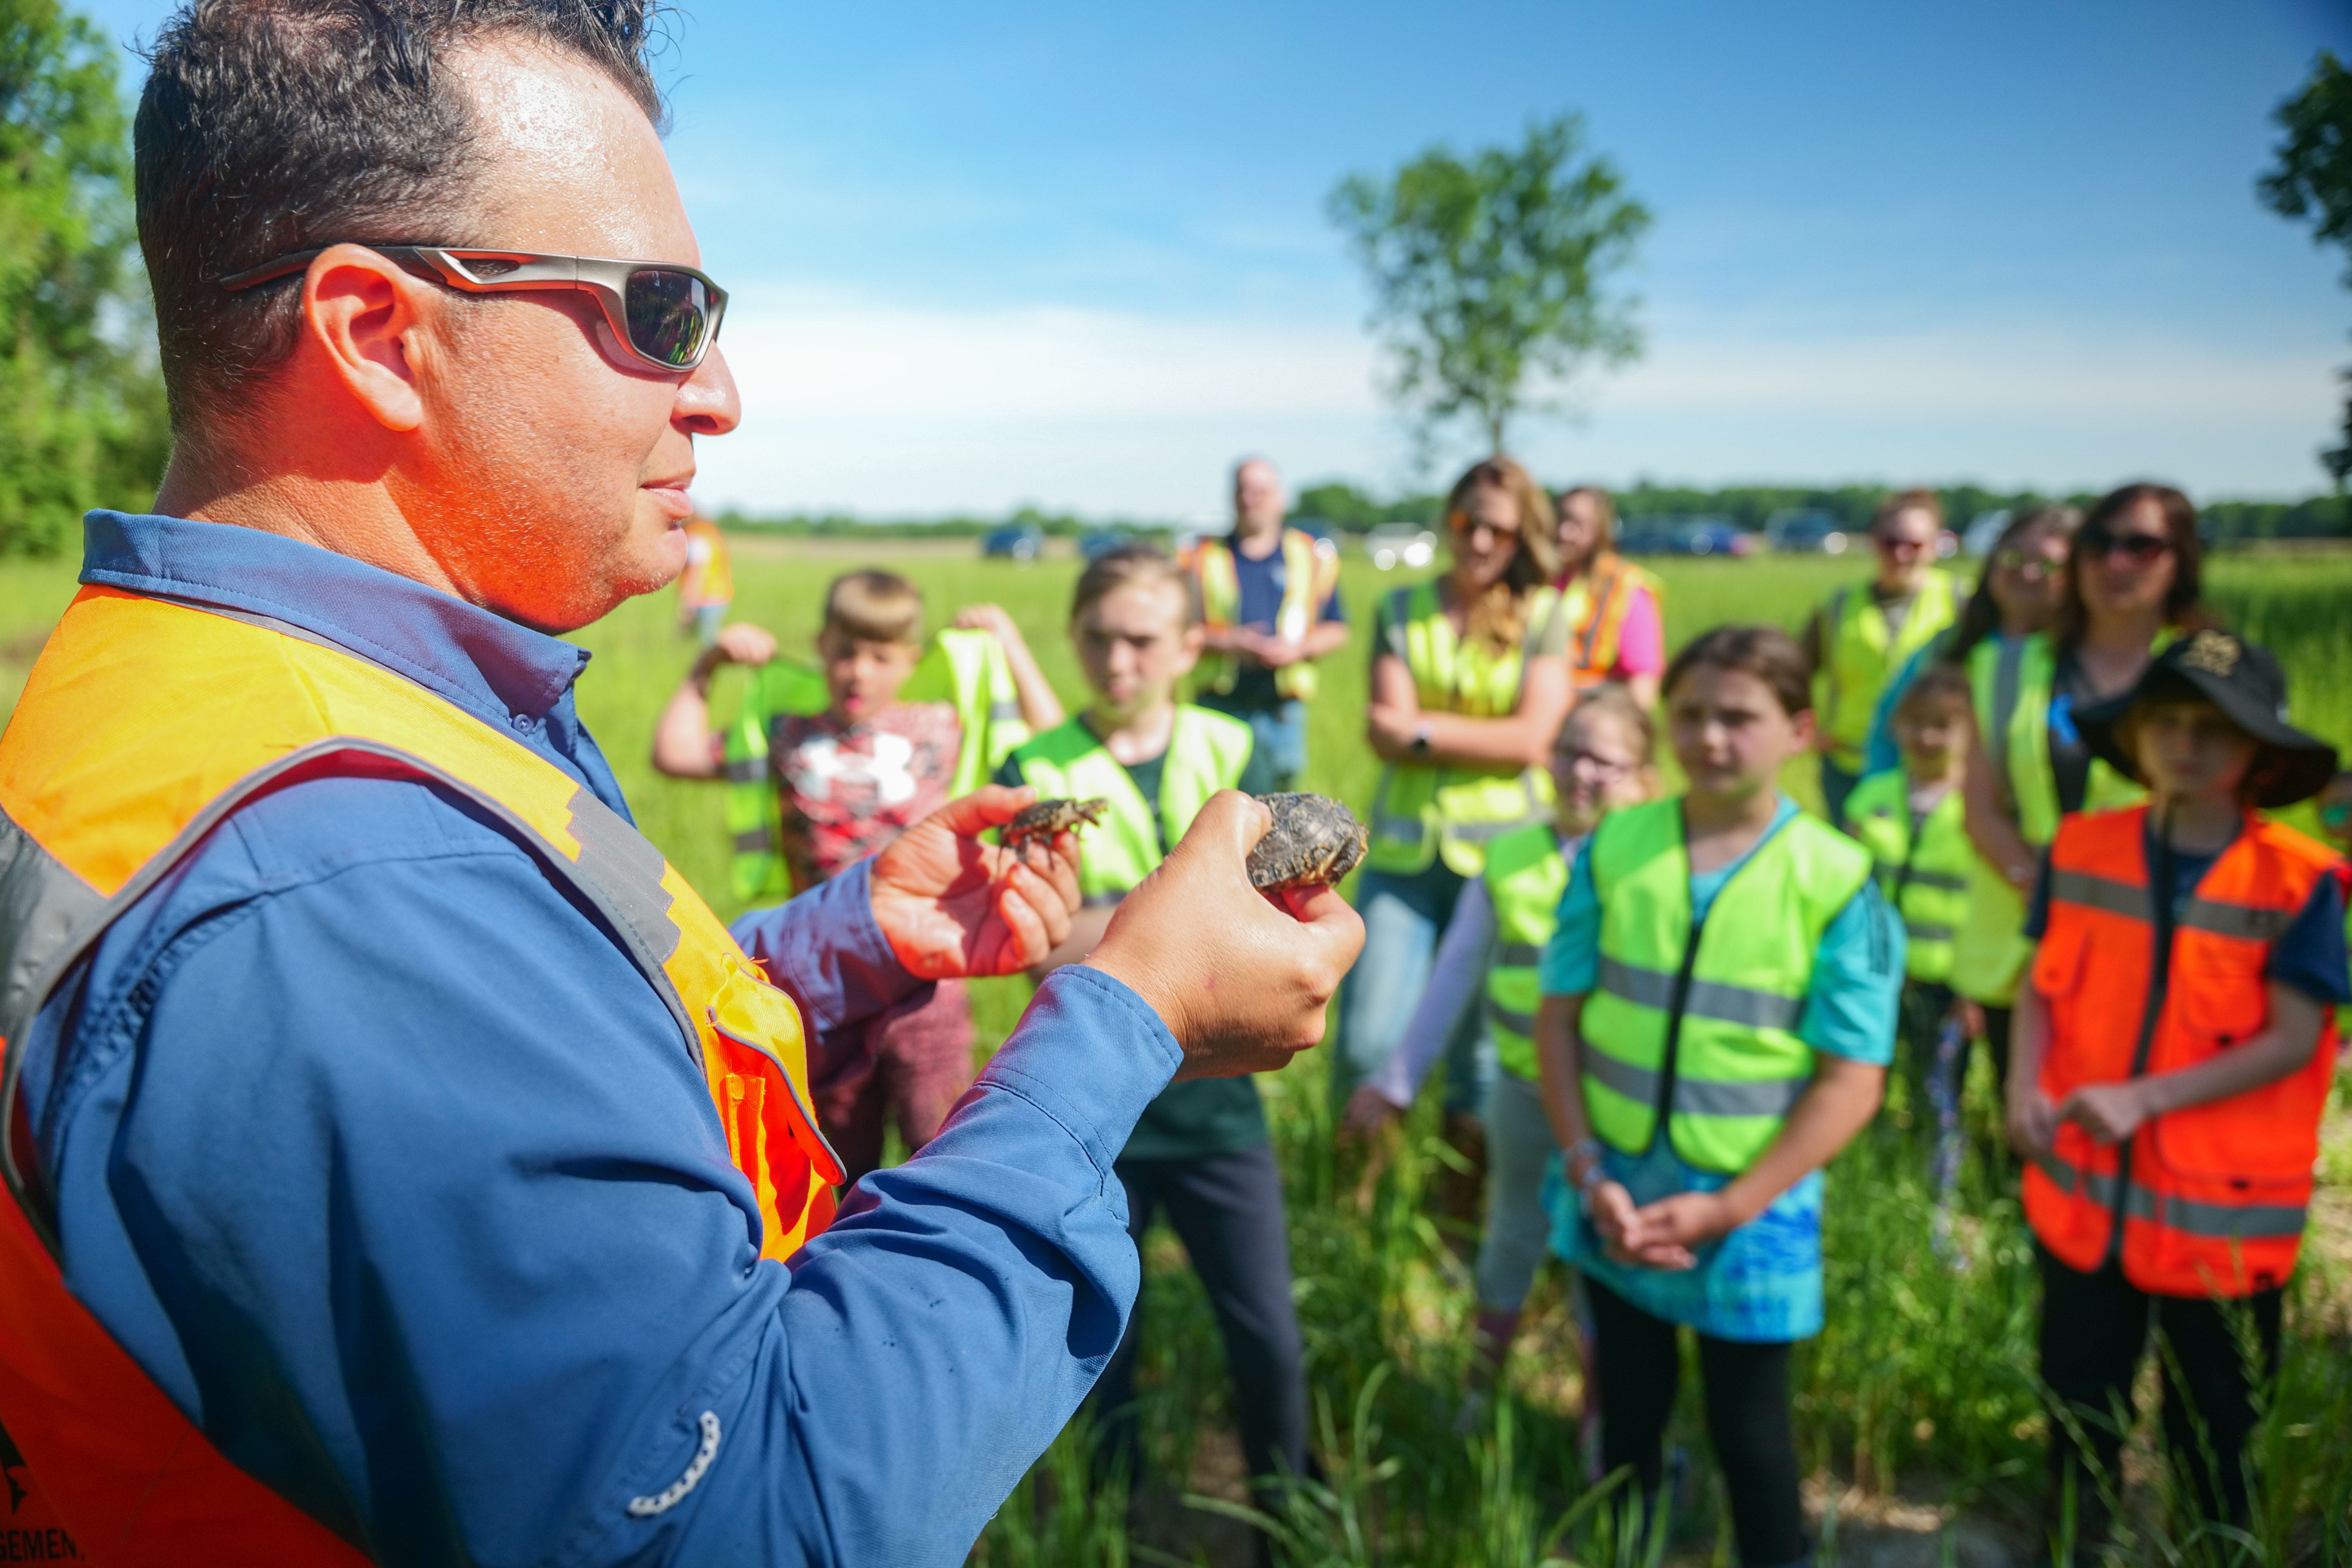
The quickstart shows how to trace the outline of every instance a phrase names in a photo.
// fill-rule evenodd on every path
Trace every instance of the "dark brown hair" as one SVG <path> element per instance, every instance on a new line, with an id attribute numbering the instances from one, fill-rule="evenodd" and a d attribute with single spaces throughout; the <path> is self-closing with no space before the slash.
<path id="1" fill-rule="evenodd" d="M 1702 634 L 1684 647 L 1670 663 L 1661 689 L 1668 699 L 1687 673 L 1700 667 L 1747 673 L 1763 681 L 1790 717 L 1812 710 L 1811 664 L 1797 642 L 1780 627 L 1753 625 L 1720 626 Z"/>
<path id="2" fill-rule="evenodd" d="M 194 0 L 167 21 L 148 56 L 151 69 L 133 123 L 137 232 L 154 297 L 161 365 L 177 435 L 200 426 L 198 410 L 236 412 L 237 395 L 284 361 L 299 341 L 300 275 L 229 293 L 219 279 L 289 254 L 337 242 L 500 245 L 512 237 L 477 231 L 473 216 L 492 176 L 476 142 L 473 105 L 449 58 L 465 46 L 499 37 L 561 51 L 612 79 L 658 127 L 664 110 L 646 57 L 659 5 L 650 0 Z"/>
<path id="3" fill-rule="evenodd" d="M 2166 625 L 2191 628 L 2216 624 L 2201 606 L 2201 547 L 2195 508 L 2184 492 L 2171 486 L 2142 481 L 2125 485 L 2102 497 L 2090 510 L 2074 536 L 2068 560 L 2066 583 L 2054 629 L 2057 642 L 2063 648 L 2079 643 L 2087 628 L 2087 610 L 2082 597 L 2083 551 L 2086 538 L 2105 536 L 2112 523 L 2142 501 L 2155 501 L 2160 509 L 2174 563 L 2174 575 L 2162 609 Z"/>

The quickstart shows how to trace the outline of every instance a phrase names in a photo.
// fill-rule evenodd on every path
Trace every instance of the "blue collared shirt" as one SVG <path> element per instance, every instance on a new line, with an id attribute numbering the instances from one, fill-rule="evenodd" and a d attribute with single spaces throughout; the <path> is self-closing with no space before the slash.
<path id="1" fill-rule="evenodd" d="M 346 777 L 309 782 L 244 807 L 125 914 L 26 1032 L 24 1093 L 56 1205 L 68 1285 L 214 1443 L 240 1466 L 385 1563 L 952 1563 L 1084 1395 L 1118 1340 L 1140 1279 L 1113 1159 L 1181 1059 L 1173 1037 L 1133 992 L 1091 969 L 1057 973 L 939 1138 L 915 1161 L 862 1182 L 831 1229 L 783 1266 L 757 1258 L 755 1197 L 733 1166 L 699 1067 L 635 965 L 507 833 L 429 784 Z M 388 665 L 531 748 L 625 815 L 612 773 L 572 706 L 586 653 L 414 583 L 306 544 L 231 526 L 93 512 L 82 580 L 267 616 Z M 816 1048 L 915 988 L 872 921 L 865 867 L 738 923 L 735 934 L 803 1006 Z M 695 1487 L 663 1512 L 630 1511 L 688 1474 L 709 1412 L 721 1436 Z"/>

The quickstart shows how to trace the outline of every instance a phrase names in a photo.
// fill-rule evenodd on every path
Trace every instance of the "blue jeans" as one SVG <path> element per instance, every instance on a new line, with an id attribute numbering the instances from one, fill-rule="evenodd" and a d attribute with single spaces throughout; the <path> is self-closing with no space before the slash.
<path id="1" fill-rule="evenodd" d="M 1465 879 L 1439 862 L 1411 877 L 1368 870 L 1360 879 L 1356 904 L 1367 930 L 1360 956 L 1343 984 L 1339 1000 L 1339 1032 L 1332 1060 L 1330 1084 L 1335 1110 L 1394 1052 L 1427 984 L 1438 940 L 1450 919 Z M 1446 1110 L 1475 1115 L 1481 1111 L 1496 1072 L 1494 1050 L 1475 1002 L 1452 1026 L 1446 1048 Z"/>
<path id="2" fill-rule="evenodd" d="M 1244 721 L 1251 726 L 1255 752 L 1265 759 L 1274 776 L 1276 791 L 1291 791 L 1306 770 L 1307 718 L 1304 701 L 1286 699 L 1275 707 L 1244 706 L 1213 692 L 1202 692 L 1197 699 L 1198 704 Z"/>

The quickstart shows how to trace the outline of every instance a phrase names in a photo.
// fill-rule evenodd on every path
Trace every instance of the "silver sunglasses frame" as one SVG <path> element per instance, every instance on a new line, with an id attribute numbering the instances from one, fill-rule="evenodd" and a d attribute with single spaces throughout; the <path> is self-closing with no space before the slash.
<path id="1" fill-rule="evenodd" d="M 687 374 L 698 368 L 717 341 L 725 313 L 728 292 L 700 269 L 672 262 L 593 258 L 495 248 L 346 242 L 361 246 L 461 291 L 476 294 L 571 289 L 591 294 L 598 301 L 614 344 L 633 360 L 667 374 Z M 625 289 L 631 275 L 645 270 L 680 272 L 698 279 L 709 292 L 709 330 L 692 360 L 680 364 L 659 359 L 637 348 L 629 336 Z M 289 254 L 221 279 L 222 289 L 237 292 L 304 271 L 329 246 Z M 494 271 L 476 270 L 484 262 L 499 264 Z"/>

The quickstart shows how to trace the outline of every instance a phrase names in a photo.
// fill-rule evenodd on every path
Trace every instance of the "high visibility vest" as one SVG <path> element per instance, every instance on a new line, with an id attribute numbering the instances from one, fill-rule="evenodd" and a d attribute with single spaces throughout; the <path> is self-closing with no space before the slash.
<path id="1" fill-rule="evenodd" d="M 1559 906 L 1570 880 L 1570 864 L 1552 826 L 1528 827 L 1496 840 L 1489 847 L 1483 877 L 1496 923 L 1496 944 L 1486 982 L 1485 1012 L 1500 1068 L 1530 1081 L 1538 1077 L 1533 1037 L 1534 1018 L 1540 998 L 1539 961 L 1556 928 Z"/>
<path id="2" fill-rule="evenodd" d="M 1653 1146 L 1663 1109 L 1674 1152 L 1693 1166 L 1719 1173 L 1744 1171 L 1768 1147 L 1814 1076 L 1814 1052 L 1798 1035 L 1819 945 L 1829 925 L 1869 880 L 1872 862 L 1860 847 L 1811 816 L 1794 815 L 1755 848 L 1719 889 L 1703 921 L 1694 921 L 1680 799 L 1673 798 L 1612 811 L 1596 829 L 1587 855 L 1602 912 L 1598 980 L 1580 1014 L 1584 1093 L 1594 1133 L 1616 1149 L 1638 1155 Z"/>
<path id="3" fill-rule="evenodd" d="M 2053 637 L 2038 632 L 2025 638 L 1987 638 L 1970 651 L 1968 662 L 1974 708 L 1990 773 L 1999 795 L 2029 847 L 2038 851 L 2051 842 L 2062 813 L 2050 752 L 2049 717 L 2059 660 Z M 1971 857 L 1965 917 L 1954 949 L 1951 983 L 1960 994 L 1987 1005 L 2008 1006 L 2033 945 L 2021 934 L 2026 916 L 2025 893 L 1982 857 Z M 2095 757 L 2090 764 L 2084 809 L 2120 809 L 2145 797 L 2145 789 Z M 2179 634 L 2168 628 L 2156 641 L 2158 650 Z"/>
<path id="4" fill-rule="evenodd" d="M 1316 624 L 1339 577 L 1340 561 L 1337 545 L 1305 531 L 1285 527 L 1279 542 L 1284 563 L 1284 587 L 1273 634 L 1286 641 L 1299 642 Z M 1240 591 L 1233 545 L 1227 539 L 1203 539 L 1194 547 L 1189 564 L 1199 584 L 1204 621 L 1210 627 L 1229 628 L 1238 623 Z M 1202 655 L 1195 670 L 1196 689 L 1223 695 L 1234 691 L 1242 663 L 1234 653 L 1212 650 Z M 1276 690 L 1283 698 L 1307 700 L 1315 696 L 1317 677 L 1313 661 L 1301 660 L 1272 671 Z"/>
<path id="5" fill-rule="evenodd" d="M 2033 961 L 2031 984 L 2048 1002 L 2051 1026 L 2039 1086 L 2055 1102 L 2081 1085 L 2114 1082 L 2193 1067 L 2257 1035 L 2269 1023 L 2264 968 L 2271 947 L 2338 863 L 2333 850 L 2250 812 L 2239 835 L 2175 911 L 2152 896 L 2142 807 L 2066 817 L 2051 847 L 2049 922 Z M 2131 1284 L 2162 1296 L 2235 1298 L 2285 1283 L 2298 1254 L 2338 1035 L 2330 1012 L 2310 1061 L 2281 1079 L 2228 1099 L 2157 1115 L 2117 1145 L 2101 1145 L 2074 1121 L 2059 1125 L 2052 1152 L 2027 1168 L 2022 1187 L 2026 1217 L 2042 1244 L 2069 1267 L 2087 1272 L 2116 1258 Z"/>
<path id="6" fill-rule="evenodd" d="M 1441 855 L 1448 868 L 1466 878 L 1481 874 L 1488 844 L 1506 834 L 1550 822 L 1553 790 L 1548 771 L 1504 764 L 1485 767 L 1402 762 L 1386 764 L 1375 795 L 1365 865 L 1370 869 L 1410 876 L 1428 868 Z M 1483 718 L 1507 717 L 1517 709 L 1528 647 L 1538 642 L 1563 607 L 1559 592 L 1548 586 L 1530 591 L 1521 606 L 1528 630 L 1521 646 L 1498 653 L 1483 643 L 1463 644 L 1444 612 L 1434 583 L 1397 589 L 1389 601 L 1386 651 L 1403 660 L 1413 677 L 1421 710 Z"/>
<path id="7" fill-rule="evenodd" d="M 734 597 L 730 551 L 723 532 L 716 522 L 697 516 L 684 524 L 684 532 L 705 546 L 709 556 L 702 568 L 692 603 L 699 606 L 730 605 Z"/>
<path id="8" fill-rule="evenodd" d="M 829 1221 L 841 1167 L 809 1111 L 803 1025 L 789 996 L 770 984 L 662 854 L 583 786 L 518 742 L 401 676 L 356 655 L 234 617 L 100 586 L 84 587 L 50 637 L 0 742 L 0 823 L 10 894 L 0 910 L 1 1037 L 16 1041 L 56 986 L 120 916 L 241 805 L 307 776 L 358 774 L 428 781 L 465 797 L 536 856 L 551 879 L 599 911 L 610 938 L 635 964 L 702 1065 L 732 1162 L 751 1184 L 760 1213 L 750 1227 L 762 1257 L 784 1259 Z M 104 1563 L 358 1563 L 354 1550 L 226 1459 L 64 1284 L 51 1212 L 11 1140 L 0 1216 L 0 1420 L 87 1556 Z M 13 1118 L 21 1057 L 5 1053 L 0 1118 Z"/>
<path id="9" fill-rule="evenodd" d="M 781 900 L 796 892 L 782 846 L 782 795 L 770 760 L 770 739 L 776 719 L 824 713 L 831 698 L 822 671 L 782 658 L 755 671 L 736 719 L 724 734 L 722 773 L 727 783 L 726 822 L 732 847 L 730 884 L 741 900 Z M 938 632 L 899 693 L 899 701 L 949 701 L 956 710 L 961 736 L 949 795 L 956 798 L 981 787 L 1029 732 L 1003 647 L 986 630 L 949 628 Z"/>
<path id="10" fill-rule="evenodd" d="M 1083 830 L 1080 882 L 1081 898 L 1090 905 L 1115 903 L 1144 879 L 1181 837 L 1203 805 L 1218 790 L 1237 787 L 1251 755 L 1253 735 L 1247 722 L 1205 709 L 1180 703 L 1163 762 L 1157 817 L 1127 772 L 1079 716 L 1017 748 L 1013 753 L 1024 782 L 1038 788 L 1040 797 L 1105 798 L 1111 807 L 1103 821 Z"/>
<path id="11" fill-rule="evenodd" d="M 1818 721 L 1832 761 L 1851 773 L 1860 770 L 1873 711 L 1882 689 L 1896 669 L 1957 619 L 1959 599 L 1953 579 L 1939 571 L 1927 574 L 1895 636 L 1890 638 L 1885 616 L 1865 584 L 1852 584 L 1834 592 L 1822 614 L 1822 664 L 1814 680 Z"/>
<path id="12" fill-rule="evenodd" d="M 1652 574 L 1612 552 L 1601 552 L 1562 588 L 1570 629 L 1568 655 L 1572 681 L 1579 690 L 1606 682 L 1618 664 L 1622 631 L 1637 592 L 1646 590 L 1656 599 L 1663 594 L 1663 586 Z"/>
<path id="13" fill-rule="evenodd" d="M 1915 830 L 1908 797 L 1908 777 L 1899 769 L 1867 775 L 1851 794 L 1845 808 L 1846 829 L 1872 855 L 1882 892 L 1904 922 L 1906 934 L 1906 973 L 1914 980 L 1941 984 L 1950 977 L 1955 940 L 1967 910 L 1970 871 L 1977 856 L 1965 832 L 1962 794 L 1957 786 L 1946 792 Z"/>

